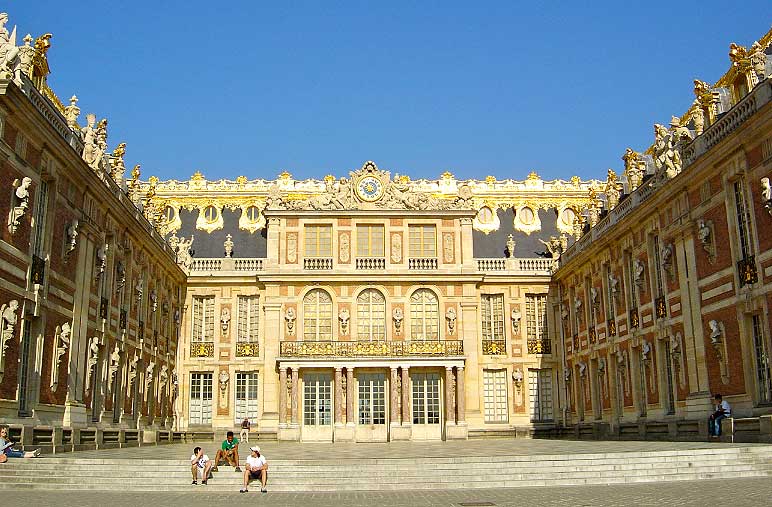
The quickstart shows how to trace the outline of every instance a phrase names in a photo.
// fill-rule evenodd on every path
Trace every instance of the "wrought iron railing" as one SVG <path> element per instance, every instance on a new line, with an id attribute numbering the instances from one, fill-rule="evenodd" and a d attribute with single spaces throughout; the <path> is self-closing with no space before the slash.
<path id="1" fill-rule="evenodd" d="M 257 342 L 237 342 L 236 347 L 236 357 L 259 357 L 259 346 Z"/>
<path id="2" fill-rule="evenodd" d="M 615 319 L 612 318 L 607 321 L 607 332 L 609 336 L 616 336 L 616 324 Z"/>
<path id="3" fill-rule="evenodd" d="M 667 308 L 666 299 L 665 295 L 655 298 L 655 308 L 656 318 L 665 318 L 667 315 Z"/>
<path id="4" fill-rule="evenodd" d="M 204 357 L 214 357 L 214 342 L 196 342 L 192 343 L 191 342 L 190 355 L 191 358 Z"/>
<path id="5" fill-rule="evenodd" d="M 459 340 L 455 341 L 355 341 L 351 342 L 339 341 L 280 341 L 280 355 L 284 357 L 400 357 L 421 356 L 442 357 L 463 355 L 463 342 Z"/>
<path id="6" fill-rule="evenodd" d="M 488 340 L 484 339 L 482 342 L 482 351 L 484 355 L 506 355 L 506 347 L 505 340 L 503 339 Z"/>
<path id="7" fill-rule="evenodd" d="M 31 275 L 31 281 L 35 284 L 42 285 L 45 277 L 46 263 L 45 259 L 42 258 L 35 255 L 32 256 Z"/>
<path id="8" fill-rule="evenodd" d="M 747 285 L 753 284 L 758 282 L 758 273 L 755 261 L 755 256 L 748 256 L 737 262 L 737 266 L 739 278 L 740 287 Z"/>
<path id="9" fill-rule="evenodd" d="M 629 327 L 632 328 L 638 328 L 640 324 L 639 319 L 638 311 L 637 308 L 632 308 L 629 312 Z"/>

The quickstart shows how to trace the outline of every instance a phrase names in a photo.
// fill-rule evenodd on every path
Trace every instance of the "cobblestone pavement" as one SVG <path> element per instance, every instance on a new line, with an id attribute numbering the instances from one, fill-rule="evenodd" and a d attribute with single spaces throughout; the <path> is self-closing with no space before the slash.
<path id="1" fill-rule="evenodd" d="M 260 494 L 258 489 L 245 494 L 233 493 L 207 493 L 204 486 L 192 487 L 187 493 L 128 493 L 60 491 L 52 492 L 22 491 L 3 491 L 0 502 L 1 506 L 42 506 L 75 507 L 86 506 L 135 507 L 139 501 L 145 505 L 161 505 L 165 507 L 200 505 L 256 506 L 263 505 L 274 507 L 294 506 L 337 507 L 357 506 L 380 507 L 444 506 L 448 507 L 519 506 L 633 506 L 638 507 L 653 506 L 660 507 L 669 505 L 692 506 L 730 505 L 736 507 L 769 505 L 772 494 L 772 482 L 767 478 L 711 480 L 648 484 L 481 490 L 330 493 L 274 493 Z"/>
<path id="2" fill-rule="evenodd" d="M 592 441 L 532 439 L 493 439 L 423 442 L 346 443 L 256 442 L 269 460 L 336 459 L 350 459 L 424 457 L 450 457 L 504 455 L 589 454 L 672 451 L 737 446 L 751 446 L 764 444 L 733 444 L 716 442 L 618 441 Z M 183 459 L 189 456 L 194 446 L 200 445 L 211 457 L 221 442 L 209 442 L 170 444 L 119 449 L 107 449 L 58 454 L 54 457 L 71 458 L 124 459 Z M 244 454 L 247 445 L 241 445 L 240 454 Z"/>

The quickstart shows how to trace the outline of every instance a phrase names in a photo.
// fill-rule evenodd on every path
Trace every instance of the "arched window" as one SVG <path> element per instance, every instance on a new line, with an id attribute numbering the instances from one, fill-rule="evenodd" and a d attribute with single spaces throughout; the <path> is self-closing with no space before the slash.
<path id="1" fill-rule="evenodd" d="M 307 293 L 303 301 L 303 336 L 305 341 L 332 341 L 332 301 L 330 296 L 326 291 L 319 289 L 314 289 Z"/>
<path id="2" fill-rule="evenodd" d="M 386 305 L 384 296 L 380 291 L 373 289 L 366 289 L 360 293 L 357 299 L 357 321 L 358 339 L 364 341 L 372 341 L 385 340 Z"/>
<path id="3" fill-rule="evenodd" d="M 431 291 L 427 289 L 419 289 L 413 293 L 410 299 L 411 339 L 420 341 L 439 340 L 439 331 L 438 320 L 439 308 L 437 296 Z"/>

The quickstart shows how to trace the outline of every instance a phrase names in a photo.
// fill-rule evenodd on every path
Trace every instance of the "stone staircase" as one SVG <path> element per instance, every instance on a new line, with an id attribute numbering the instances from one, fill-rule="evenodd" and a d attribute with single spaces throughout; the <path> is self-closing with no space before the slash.
<path id="1" fill-rule="evenodd" d="M 347 458 L 270 460 L 269 491 L 299 492 L 306 491 L 372 491 L 477 488 L 502 488 L 630 483 L 772 476 L 772 446 L 757 445 L 646 452 L 623 452 L 584 454 L 503 455 L 463 457 Z M 120 491 L 187 491 L 193 488 L 205 488 L 209 491 L 238 491 L 243 476 L 231 467 L 221 466 L 207 486 L 192 486 L 188 462 L 183 459 L 110 459 L 45 457 L 38 459 L 14 459 L 0 466 L 0 489 L 87 490 Z M 252 490 L 259 491 L 259 485 L 253 483 Z"/>

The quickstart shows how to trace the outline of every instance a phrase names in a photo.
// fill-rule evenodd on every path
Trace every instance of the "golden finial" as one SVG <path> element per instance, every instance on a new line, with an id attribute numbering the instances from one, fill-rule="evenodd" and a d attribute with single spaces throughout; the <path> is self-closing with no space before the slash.
<path id="1" fill-rule="evenodd" d="M 155 186 L 159 182 L 159 178 L 156 176 L 154 175 L 150 177 L 148 181 L 151 186 Z"/>
<path id="2" fill-rule="evenodd" d="M 243 175 L 241 175 L 236 178 L 236 183 L 240 185 L 243 185 L 247 183 L 247 177 Z"/>
<path id="3" fill-rule="evenodd" d="M 399 184 L 404 185 L 408 184 L 410 181 L 410 177 L 407 175 L 399 175 L 399 177 L 395 178 Z"/>
<path id="4" fill-rule="evenodd" d="M 449 171 L 444 171 L 446 172 L 442 173 L 441 178 L 445 180 L 450 180 L 454 178 L 454 175 Z"/>
<path id="5" fill-rule="evenodd" d="M 289 180 L 293 177 L 292 176 L 288 171 L 283 171 L 279 176 L 280 179 L 285 180 Z"/>
<path id="6" fill-rule="evenodd" d="M 575 175 L 570 178 L 571 183 L 575 186 L 579 186 L 581 182 L 581 180 L 579 176 Z"/>
<path id="7" fill-rule="evenodd" d="M 539 175 L 538 175 L 536 171 L 531 171 L 528 176 L 527 179 L 532 181 L 541 179 Z"/>
<path id="8" fill-rule="evenodd" d="M 324 181 L 327 183 L 336 181 L 336 179 L 332 174 L 328 174 L 324 177 Z"/>
<path id="9" fill-rule="evenodd" d="M 141 175 L 141 170 L 140 172 L 141 167 L 140 164 L 136 164 L 132 170 L 131 172 L 132 180 L 136 182 L 140 177 Z"/>
<path id="10" fill-rule="evenodd" d="M 616 182 L 617 180 L 617 175 L 613 169 L 609 168 L 607 174 L 607 181 L 612 182 Z"/>
<path id="11" fill-rule="evenodd" d="M 192 176 L 191 179 L 191 181 L 197 181 L 195 182 L 202 181 L 205 179 L 203 175 L 200 171 L 197 170 Z"/>
<path id="12" fill-rule="evenodd" d="M 488 184 L 495 184 L 497 180 L 496 180 L 495 176 L 489 175 L 487 177 L 486 175 L 485 182 Z"/>

